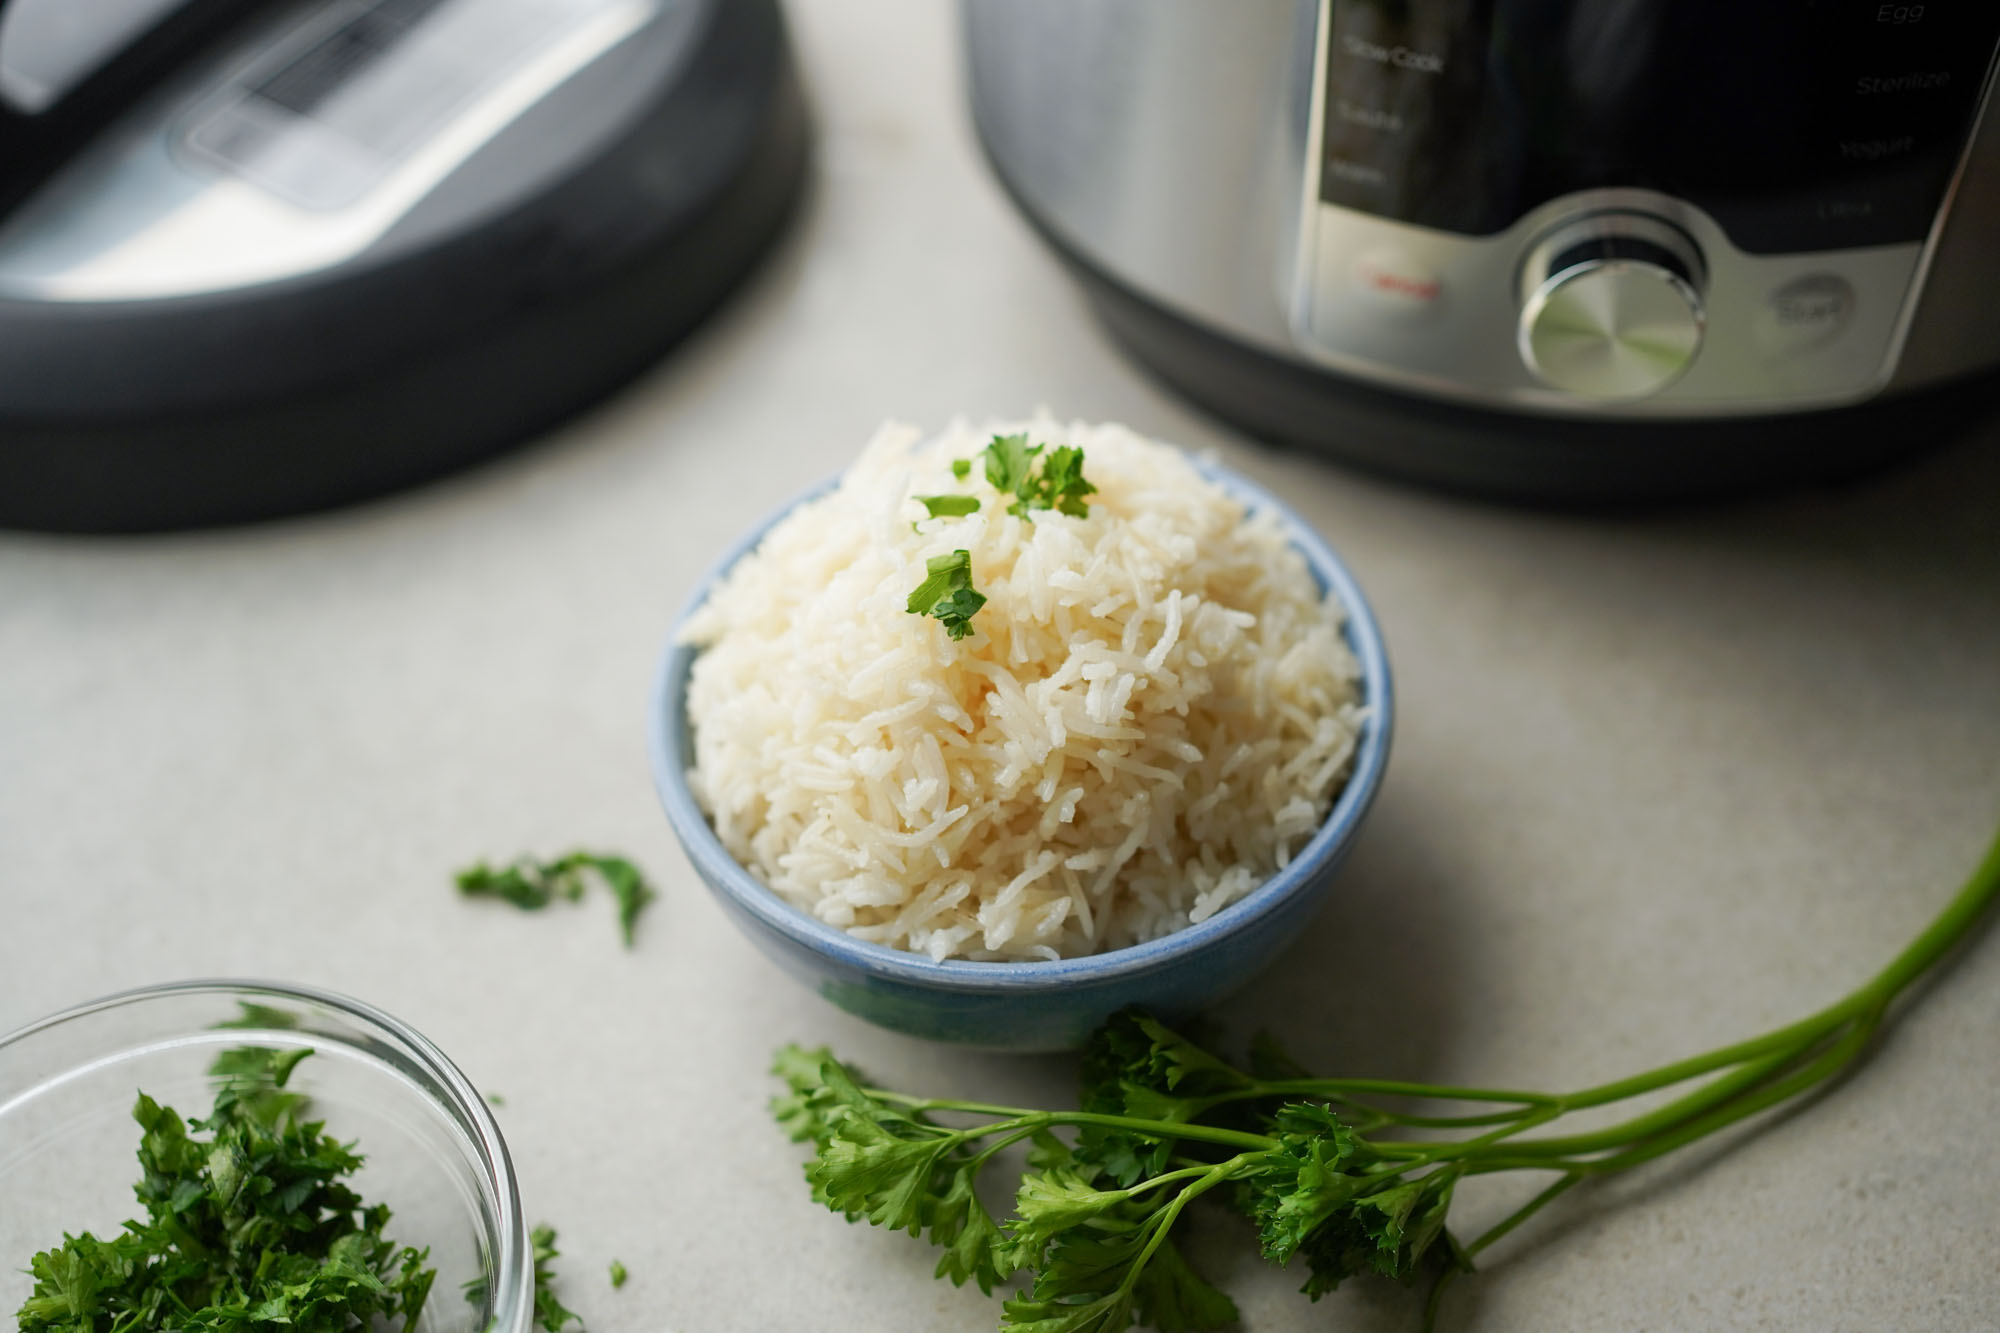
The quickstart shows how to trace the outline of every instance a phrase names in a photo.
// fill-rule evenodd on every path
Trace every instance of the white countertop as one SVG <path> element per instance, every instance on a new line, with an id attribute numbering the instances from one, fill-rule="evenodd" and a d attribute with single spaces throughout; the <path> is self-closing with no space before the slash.
<path id="1" fill-rule="evenodd" d="M 1396 670 L 1401 716 L 1386 788 L 1328 910 L 1271 973 L 1217 1015 L 1235 1040 L 1266 1025 L 1326 1072 L 1569 1088 L 1640 1070 L 1795 1018 L 1856 986 L 1923 925 L 1974 864 L 2000 814 L 2000 433 L 1853 490 L 1668 516 L 1597 520 L 1492 509 L 1403 489 L 1249 443 L 1156 388 L 1119 357 L 981 166 L 963 114 L 948 6 L 918 0 L 793 7 L 823 134 L 818 187 L 783 250 L 711 327 L 629 390 L 539 447 L 388 502 L 268 527 L 137 540 L 0 538 L 0 1030 L 98 994 L 173 977 L 262 974 L 359 995 L 418 1025 L 508 1105 L 500 1112 L 534 1215 L 561 1226 L 568 1299 L 598 1333 L 809 1328 L 821 1333 L 973 1333 L 997 1322 L 997 1303 L 932 1281 L 929 1249 L 817 1210 L 764 1107 L 768 1055 L 783 1040 L 823 1041 L 895 1085 L 1016 1102 L 1070 1097 L 1068 1061 L 970 1056 L 868 1029 L 776 972 L 727 924 L 682 859 L 650 790 L 642 731 L 647 681 L 670 618 L 728 539 L 854 452 L 880 419 L 1055 412 L 1114 420 L 1202 449 L 1281 491 L 1343 551 L 1376 604 Z M 1764 1133 L 1559 1202 L 1454 1291 L 1445 1326 L 1457 1330 L 2000 1329 L 2000 942 L 1991 932 L 1930 988 L 1855 1079 Z M 629 851 L 664 890 L 626 954 L 605 901 L 534 917 L 456 898 L 449 872 L 471 860 L 582 847 Z M 1197 1251 L 1259 1330 L 1412 1330 L 1417 1297 L 1364 1283 L 1311 1307 L 1218 1219 Z M 1467 1200 L 1474 1223 L 1510 1206 L 1499 1196 Z M 613 1256 L 633 1274 L 618 1293 L 602 1277 Z"/>

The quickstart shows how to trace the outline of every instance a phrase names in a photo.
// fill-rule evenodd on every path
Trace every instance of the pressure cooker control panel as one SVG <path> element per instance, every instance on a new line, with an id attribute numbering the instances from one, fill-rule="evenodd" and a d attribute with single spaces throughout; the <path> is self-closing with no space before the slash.
<path id="1" fill-rule="evenodd" d="M 1615 6 L 1576 0 L 1321 0 L 1311 121 L 1291 310 L 1301 348 L 1350 372 L 1463 397 L 1594 411 L 1645 398 L 1649 414 L 1831 405 L 1868 396 L 1892 373 L 1909 296 L 1983 100 L 2000 34 L 2000 5 L 1931 0 L 1796 0 L 1757 6 L 1734 0 L 1640 0 Z"/>

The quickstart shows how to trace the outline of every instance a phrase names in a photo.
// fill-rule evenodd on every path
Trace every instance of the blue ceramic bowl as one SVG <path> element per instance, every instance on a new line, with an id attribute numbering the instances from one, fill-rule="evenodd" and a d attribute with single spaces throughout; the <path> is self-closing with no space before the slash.
<path id="1" fill-rule="evenodd" d="M 1275 513 L 1323 589 L 1332 589 L 1347 610 L 1345 636 L 1359 662 L 1361 699 L 1367 712 L 1350 777 L 1318 832 L 1285 869 L 1207 920 L 1145 944 L 1085 957 L 1046 962 L 939 961 L 852 937 L 785 902 L 738 863 L 722 845 L 691 793 L 685 776 L 693 761 L 693 736 L 685 714 L 686 689 L 697 649 L 678 641 L 679 626 L 702 604 L 714 583 L 795 505 L 829 489 L 825 484 L 773 515 L 730 549 L 698 589 L 670 636 L 654 682 L 649 715 L 649 747 L 655 783 L 671 824 L 696 870 L 737 926 L 778 966 L 844 1010 L 885 1027 L 914 1036 L 1001 1051 L 1029 1052 L 1074 1049 L 1109 1015 L 1130 1004 L 1170 1016 L 1196 1012 L 1243 986 L 1299 934 L 1325 895 L 1382 781 L 1392 730 L 1392 686 L 1380 633 L 1368 603 L 1341 560 L 1307 525 L 1266 491 L 1219 467 L 1198 463 L 1203 473 L 1252 509 Z"/>

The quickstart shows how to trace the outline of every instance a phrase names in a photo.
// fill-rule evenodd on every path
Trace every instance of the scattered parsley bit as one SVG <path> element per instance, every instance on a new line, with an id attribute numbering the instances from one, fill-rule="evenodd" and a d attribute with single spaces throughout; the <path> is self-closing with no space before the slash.
<path id="1" fill-rule="evenodd" d="M 523 910 L 539 911 L 558 898 L 573 902 L 579 901 L 585 893 L 586 872 L 592 872 L 617 899 L 620 928 L 625 945 L 632 947 L 634 926 L 641 911 L 658 897 L 632 862 L 622 858 L 578 851 L 551 862 L 539 863 L 526 856 L 496 870 L 482 861 L 456 875 L 457 888 L 467 897 L 495 897 Z"/>
<path id="2" fill-rule="evenodd" d="M 581 1317 L 564 1307 L 554 1294 L 554 1275 L 550 1265 L 559 1254 L 555 1247 L 557 1234 L 553 1227 L 543 1223 L 531 1230 L 534 1264 L 536 1322 L 548 1333 L 559 1333 L 566 1324 L 574 1322 L 581 1328 Z"/>
<path id="3" fill-rule="evenodd" d="M 506 1106 L 506 1099 L 501 1093 L 488 1091 L 484 1096 L 487 1102 L 496 1109 Z"/>
<path id="4" fill-rule="evenodd" d="M 986 479 L 997 489 L 1016 498 L 1007 511 L 1022 518 L 1032 509 L 1051 509 L 1080 518 L 1089 514 L 1085 498 L 1097 489 L 1082 476 L 1083 450 L 1067 446 L 1057 447 L 1041 460 L 1038 473 L 1035 460 L 1043 453 L 1042 446 L 1028 446 L 1026 435 L 996 436 L 983 453 Z"/>
<path id="5" fill-rule="evenodd" d="M 926 508 L 929 517 L 960 517 L 976 512 L 980 507 L 980 501 L 974 496 L 946 494 L 942 495 L 914 497 Z"/>
<path id="6" fill-rule="evenodd" d="M 963 480 L 969 476 L 971 468 L 971 460 L 961 458 L 952 460 L 951 470 L 955 478 Z"/>
<path id="7" fill-rule="evenodd" d="M 1214 1330 L 1237 1323 L 1234 1302 L 1190 1268 L 1171 1235 L 1185 1208 L 1206 1193 L 1235 1207 L 1254 1229 L 1262 1256 L 1278 1265 L 1304 1260 L 1306 1294 L 1316 1299 L 1354 1275 L 1434 1279 L 1423 1326 L 1434 1327 L 1441 1291 L 1483 1251 L 1576 1183 L 1644 1164 L 1727 1127 L 1817 1092 L 1867 1052 L 1894 1001 L 1975 929 L 2000 896 L 2000 840 L 1934 923 L 1865 986 L 1801 1022 L 1633 1077 L 1561 1095 L 1307 1075 L 1266 1040 L 1254 1046 L 1247 1070 L 1228 1063 L 1141 1013 L 1126 1010 L 1095 1033 L 1082 1061 L 1079 1111 L 1030 1110 L 910 1096 L 874 1088 L 825 1050 L 782 1049 L 773 1068 L 790 1089 L 771 1103 L 781 1127 L 816 1149 L 805 1173 L 815 1198 L 850 1219 L 926 1236 L 943 1251 L 935 1276 L 989 1291 L 1025 1272 L 1025 1289 L 1004 1303 L 1003 1328 L 1023 1333 L 1120 1333 L 1135 1321 L 1162 1330 Z M 1471 1176 L 1523 1171 L 1554 1175 L 1552 1183 L 1468 1243 L 1446 1229 L 1456 1185 Z M 978 1179 L 1007 1144 L 1028 1144 L 1012 1216 L 998 1222 L 982 1203 Z M 1675 1088 L 1681 1091 L 1623 1120 L 1571 1133 L 1532 1133 L 1562 1118 Z"/>
<path id="8" fill-rule="evenodd" d="M 621 1289 L 628 1279 L 628 1272 L 622 1262 L 614 1259 L 609 1265 L 609 1277 L 611 1285 L 614 1289 Z"/>
<path id="9" fill-rule="evenodd" d="M 165 1329 L 210 1333 L 283 1326 L 297 1333 L 339 1333 L 399 1318 L 405 1332 L 415 1329 L 436 1275 L 425 1250 L 398 1246 L 383 1235 L 391 1210 L 365 1203 L 344 1181 L 363 1164 L 360 1154 L 298 1118 L 308 1099 L 284 1089 L 293 1069 L 312 1051 L 245 1047 L 225 1052 L 209 1071 L 222 1080 L 209 1118 L 189 1121 L 140 1092 L 132 1115 L 143 1131 L 138 1156 L 143 1174 L 134 1191 L 148 1214 L 108 1241 L 84 1232 L 31 1259 L 32 1293 L 18 1311 L 19 1333 L 89 1333 Z"/>
<path id="10" fill-rule="evenodd" d="M 236 1002 L 240 1013 L 238 1017 L 211 1025 L 214 1030 L 236 1030 L 265 1029 L 286 1031 L 295 1030 L 301 1026 L 301 1017 L 291 1010 L 249 1001 L 240 1001 Z"/>
<path id="11" fill-rule="evenodd" d="M 911 595 L 906 605 L 908 613 L 935 617 L 942 622 L 950 638 L 960 640 L 971 634 L 971 618 L 988 600 L 971 587 L 971 559 L 969 551 L 961 549 L 949 554 L 933 557 L 926 561 L 927 576 Z"/>
<path id="12" fill-rule="evenodd" d="M 565 1325 L 574 1321 L 582 1329 L 581 1317 L 561 1304 L 554 1292 L 555 1277 L 550 1264 L 560 1255 L 555 1248 L 557 1234 L 554 1228 L 541 1223 L 531 1230 L 530 1237 L 533 1254 L 534 1300 L 535 1325 L 551 1333 L 560 1333 Z M 467 1301 L 476 1306 L 486 1302 L 489 1280 L 483 1276 L 468 1281 L 463 1288 Z"/>

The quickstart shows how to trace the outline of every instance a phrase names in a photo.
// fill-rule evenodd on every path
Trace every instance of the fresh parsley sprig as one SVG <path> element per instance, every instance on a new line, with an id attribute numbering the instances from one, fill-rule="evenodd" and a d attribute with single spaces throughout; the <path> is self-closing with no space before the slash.
<path id="1" fill-rule="evenodd" d="M 1241 1070 L 1140 1012 L 1120 1013 L 1094 1035 L 1082 1061 L 1080 1110 L 1039 1110 L 909 1096 L 873 1087 L 826 1051 L 785 1047 L 773 1069 L 788 1085 L 772 1110 L 794 1139 L 815 1145 L 806 1173 L 815 1198 L 846 1217 L 924 1235 L 944 1250 L 936 1276 L 987 1291 L 1025 1273 L 1026 1290 L 1003 1303 L 1002 1328 L 1032 1333 L 1118 1333 L 1136 1321 L 1167 1333 L 1224 1328 L 1237 1320 L 1233 1302 L 1189 1267 L 1171 1239 L 1186 1206 L 1208 1194 L 1231 1201 L 1250 1220 L 1264 1258 L 1281 1265 L 1303 1259 L 1306 1293 L 1315 1299 L 1357 1274 L 1434 1279 L 1423 1323 L 1434 1326 L 1440 1293 L 1483 1251 L 1576 1184 L 1642 1164 L 1815 1090 L 1848 1069 L 1869 1046 L 1895 1000 L 1970 932 L 2000 895 L 1999 839 L 1938 919 L 1867 984 L 1818 1013 L 1750 1040 L 1600 1086 L 1563 1094 L 1307 1075 L 1266 1040 Z M 1521 1170 L 1553 1176 L 1553 1181 L 1500 1222 L 1463 1244 L 1446 1227 L 1456 1185 L 1470 1177 Z M 1006 1147 L 1028 1144 L 1011 1217 L 996 1221 L 978 1200 L 977 1181 Z M 1664 1104 L 1599 1129 L 1536 1134 L 1564 1117 L 1674 1088 L 1685 1089 Z"/>

